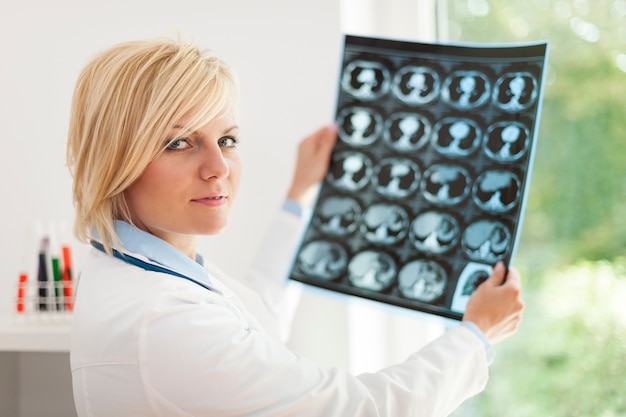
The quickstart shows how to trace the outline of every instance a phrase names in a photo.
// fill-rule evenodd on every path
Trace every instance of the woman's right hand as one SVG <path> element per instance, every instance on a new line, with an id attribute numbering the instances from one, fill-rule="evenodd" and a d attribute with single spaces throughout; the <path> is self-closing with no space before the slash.
<path id="1" fill-rule="evenodd" d="M 502 262 L 498 262 L 494 268 L 493 275 L 479 286 L 469 300 L 462 321 L 471 321 L 481 329 L 492 345 L 510 336 L 516 332 L 521 322 L 524 304 L 521 298 L 521 286 L 519 274 L 514 268 L 510 269 L 505 278 L 506 268 Z"/>

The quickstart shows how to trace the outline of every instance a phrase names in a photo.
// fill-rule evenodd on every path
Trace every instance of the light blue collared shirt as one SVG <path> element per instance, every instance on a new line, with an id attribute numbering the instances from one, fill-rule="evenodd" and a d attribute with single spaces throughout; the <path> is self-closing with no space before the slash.
<path id="1" fill-rule="evenodd" d="M 115 220 L 114 225 L 116 233 L 119 238 L 123 251 L 129 255 L 134 256 L 138 255 L 166 269 L 171 270 L 203 284 L 209 287 L 212 287 L 208 271 L 204 267 L 204 262 L 202 257 L 197 254 L 195 261 L 190 258 L 165 241 L 149 233 L 135 227 L 126 222 L 119 220 Z"/>
<path id="2" fill-rule="evenodd" d="M 491 344 L 488 340 L 485 335 L 476 324 L 470 321 L 462 321 L 460 325 L 465 327 L 471 331 L 482 341 L 486 356 L 488 364 L 491 365 L 493 361 L 494 357 L 494 350 Z"/>
<path id="3" fill-rule="evenodd" d="M 289 199 L 288 199 L 283 202 L 282 209 L 299 217 L 303 216 L 303 207 L 297 202 L 293 200 Z"/>

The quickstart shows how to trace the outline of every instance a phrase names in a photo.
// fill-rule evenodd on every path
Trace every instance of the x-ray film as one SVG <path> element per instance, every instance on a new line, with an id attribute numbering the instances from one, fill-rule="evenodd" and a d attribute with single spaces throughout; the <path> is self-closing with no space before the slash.
<path id="1" fill-rule="evenodd" d="M 336 117 L 339 136 L 327 175 L 321 187 L 311 219 L 293 263 L 290 278 L 313 286 L 454 319 L 462 318 L 468 298 L 489 274 L 496 261 L 511 263 L 519 236 L 532 164 L 540 111 L 547 52 L 547 43 L 496 46 L 429 44 L 351 36 L 346 35 L 340 71 Z"/>

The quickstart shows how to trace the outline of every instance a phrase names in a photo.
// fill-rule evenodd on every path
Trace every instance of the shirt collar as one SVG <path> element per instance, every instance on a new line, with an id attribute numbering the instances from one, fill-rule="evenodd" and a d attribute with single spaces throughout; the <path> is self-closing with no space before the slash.
<path id="1" fill-rule="evenodd" d="M 210 286 L 211 284 L 208 272 L 204 267 L 203 259 L 200 255 L 196 255 L 196 261 L 193 260 L 165 241 L 151 234 L 139 229 L 124 221 L 116 220 L 114 222 L 115 231 L 118 237 L 123 251 L 132 256 L 140 255 L 161 266 L 181 274 Z"/>

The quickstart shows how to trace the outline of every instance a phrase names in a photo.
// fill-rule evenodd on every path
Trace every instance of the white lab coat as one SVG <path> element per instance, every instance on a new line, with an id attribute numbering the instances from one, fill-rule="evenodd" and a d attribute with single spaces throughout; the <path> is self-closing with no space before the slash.
<path id="1" fill-rule="evenodd" d="M 466 327 L 458 326 L 412 355 L 404 362 L 375 373 L 354 376 L 337 369 L 324 369 L 288 350 L 279 339 L 275 318 L 278 310 L 266 308 L 268 304 L 259 295 L 276 295 L 289 265 L 290 255 L 281 260 L 277 254 L 292 254 L 300 235 L 301 221 L 291 213 L 282 213 L 276 220 L 256 262 L 250 283 L 261 292 L 252 292 L 209 265 L 211 281 L 221 292 L 210 291 L 186 280 L 162 273 L 146 271 L 94 249 L 86 258 L 78 286 L 73 325 L 71 352 L 71 365 L 75 403 L 79 417 L 180 416 L 266 416 L 331 417 L 364 416 L 446 416 L 464 400 L 482 390 L 488 378 L 488 365 L 482 341 Z"/>

